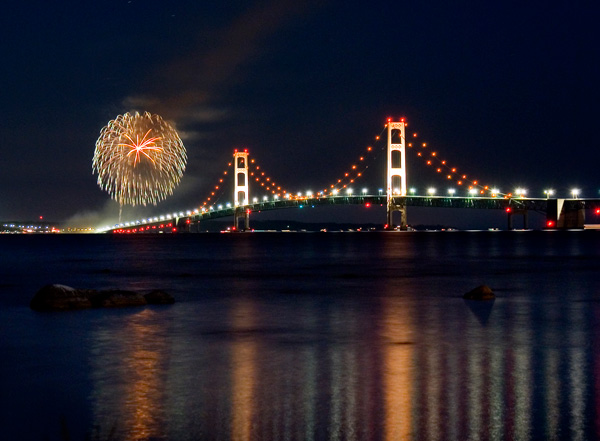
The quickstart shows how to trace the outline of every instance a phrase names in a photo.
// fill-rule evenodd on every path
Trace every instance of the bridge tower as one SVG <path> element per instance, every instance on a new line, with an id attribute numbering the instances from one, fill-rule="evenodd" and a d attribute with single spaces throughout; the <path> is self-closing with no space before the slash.
<path id="1" fill-rule="evenodd" d="M 236 149 L 234 153 L 234 227 L 238 230 L 239 220 L 244 218 L 244 229 L 249 229 L 249 217 L 250 211 L 246 207 L 250 202 L 249 193 L 248 152 L 247 148 L 240 152 Z"/>
<path id="2" fill-rule="evenodd" d="M 393 216 L 394 212 L 400 212 L 400 228 L 405 231 L 407 227 L 407 217 L 406 202 L 405 198 L 407 193 L 406 182 L 407 177 L 406 172 L 405 149 L 406 145 L 405 140 L 405 130 L 406 124 L 403 117 L 399 122 L 394 122 L 388 117 L 387 126 L 387 153 L 387 222 L 388 228 L 393 228 Z"/>

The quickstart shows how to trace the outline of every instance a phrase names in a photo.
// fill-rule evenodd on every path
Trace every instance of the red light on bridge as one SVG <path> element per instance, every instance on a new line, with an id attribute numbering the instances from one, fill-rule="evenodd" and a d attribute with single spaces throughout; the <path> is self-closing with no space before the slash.
<path id="1" fill-rule="evenodd" d="M 368 208 L 372 205 L 370 203 L 366 203 L 365 206 L 367 208 Z"/>
<path id="2" fill-rule="evenodd" d="M 596 208 L 595 213 L 595 214 L 600 215 L 600 208 Z"/>
<path id="3" fill-rule="evenodd" d="M 510 213 L 512 211 L 511 207 L 508 207 L 505 209 L 507 213 Z"/>
<path id="4" fill-rule="evenodd" d="M 172 232 L 176 232 L 177 230 L 177 228 L 173 228 L 172 231 Z"/>
<path id="5" fill-rule="evenodd" d="M 550 228 L 554 227 L 554 221 L 550 220 L 548 220 L 546 224 L 547 227 Z"/>

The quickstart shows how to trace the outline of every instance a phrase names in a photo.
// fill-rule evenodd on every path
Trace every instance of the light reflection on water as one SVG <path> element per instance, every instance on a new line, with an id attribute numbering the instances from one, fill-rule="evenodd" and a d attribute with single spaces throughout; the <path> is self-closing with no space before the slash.
<path id="1" fill-rule="evenodd" d="M 323 307 L 299 298 L 294 306 L 268 304 L 245 295 L 228 300 L 226 324 L 214 329 L 182 329 L 154 308 L 126 316 L 116 328 L 104 328 L 96 334 L 92 351 L 94 388 L 92 396 L 94 423 L 106 428 L 116 425 L 124 439 L 344 439 L 429 440 L 466 439 L 590 439 L 591 394 L 589 356 L 578 337 L 587 318 L 580 307 L 565 310 L 569 325 L 560 346 L 546 346 L 545 334 L 556 332 L 547 326 L 534 332 L 528 325 L 524 328 L 502 319 L 502 301 L 497 300 L 488 325 L 484 327 L 470 311 L 448 304 L 426 317 L 415 314 L 415 305 L 405 299 L 382 296 L 376 308 L 364 309 L 360 302 Z M 530 321 L 534 305 L 524 303 L 515 311 L 524 322 Z M 187 305 L 186 314 L 207 315 L 200 305 Z M 463 321 L 458 327 L 450 324 L 459 318 Z"/>
<path id="2" fill-rule="evenodd" d="M 0 335 L 7 335 L 8 322 L 14 339 L 0 338 L 0 347 L 8 357 L 0 370 L 3 390 L 19 390 L 32 395 L 21 398 L 16 412 L 5 400 L 0 416 L 10 410 L 14 416 L 35 393 L 24 387 L 34 370 L 38 383 L 63 383 L 68 380 L 48 368 L 84 356 L 88 361 L 79 377 L 90 378 L 73 386 L 66 401 L 89 407 L 89 419 L 80 423 L 92 434 L 95 426 L 106 437 L 114 427 L 117 440 L 298 440 L 424 440 L 599 439 L 600 427 L 600 309 L 596 278 L 600 240 L 589 245 L 569 239 L 558 247 L 555 237 L 538 237 L 530 244 L 526 236 L 417 236 L 386 236 L 374 245 L 370 235 L 353 238 L 328 236 L 325 244 L 303 236 L 290 243 L 270 242 L 269 253 L 246 238 L 206 266 L 214 247 L 162 248 L 156 243 L 134 243 L 122 256 L 137 256 L 136 273 L 100 273 L 100 283 L 151 287 L 157 283 L 177 285 L 179 302 L 173 306 L 46 315 L 20 311 L 16 320 L 11 309 L 0 310 Z M 481 278 L 498 289 L 498 298 L 491 302 L 464 301 L 459 295 Z M 39 348 L 59 337 L 65 357 L 39 352 Z M 82 281 L 93 265 L 88 262 L 79 275 L 71 257 L 65 271 Z M 179 265 L 154 274 L 146 268 L 172 261 Z M 56 406 L 62 413 L 73 408 L 59 400 Z"/>
<path id="3" fill-rule="evenodd" d="M 170 342 L 168 322 L 158 319 L 159 311 L 145 308 L 143 311 L 128 315 L 113 326 L 104 327 L 94 335 L 91 352 L 92 366 L 92 378 L 95 386 L 91 395 L 94 417 L 94 425 L 103 430 L 117 430 L 128 440 L 156 438 L 161 439 L 165 437 L 165 411 L 164 402 L 167 394 L 166 385 L 170 361 Z"/>

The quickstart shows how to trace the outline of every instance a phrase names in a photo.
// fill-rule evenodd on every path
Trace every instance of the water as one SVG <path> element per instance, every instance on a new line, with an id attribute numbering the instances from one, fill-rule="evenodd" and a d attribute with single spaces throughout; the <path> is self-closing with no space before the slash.
<path id="1" fill-rule="evenodd" d="M 344 233 L 214 234 L 135 237 L 106 235 L 0 236 L 0 424 L 3 440 L 73 439 L 171 440 L 327 440 L 600 439 L 600 235 L 596 232 L 442 232 L 438 233 Z M 165 289 L 177 298 L 176 305 L 50 313 L 31 312 L 27 304 L 35 292 L 46 283 L 60 283 L 80 288 Z M 492 302 L 464 301 L 461 294 L 484 282 L 493 288 L 498 297 Z"/>

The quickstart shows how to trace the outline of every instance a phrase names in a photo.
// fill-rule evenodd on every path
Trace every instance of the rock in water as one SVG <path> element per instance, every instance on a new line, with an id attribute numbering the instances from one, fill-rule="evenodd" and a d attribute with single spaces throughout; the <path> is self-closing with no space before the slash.
<path id="1" fill-rule="evenodd" d="M 83 309 L 92 307 L 92 303 L 90 299 L 90 292 L 85 290 L 79 290 L 63 285 L 56 284 L 52 285 L 47 285 L 41 288 L 34 296 L 30 303 L 31 309 L 41 311 L 62 310 Z"/>
<path id="2" fill-rule="evenodd" d="M 464 299 L 473 300 L 488 300 L 495 299 L 495 295 L 490 287 L 486 285 L 481 285 L 466 293 L 463 296 Z"/>
<path id="3" fill-rule="evenodd" d="M 154 290 L 149 293 L 144 295 L 144 297 L 148 304 L 173 304 L 175 301 L 173 297 L 169 294 L 161 290 Z"/>
<path id="4" fill-rule="evenodd" d="M 175 302 L 174 298 L 166 292 L 159 290 L 155 290 L 145 295 L 136 292 L 116 289 L 108 290 L 77 289 L 64 285 L 55 284 L 42 287 L 34 296 L 30 303 L 31 309 L 41 311 L 55 311 L 105 307 L 114 307 L 143 306 L 149 304 L 171 304 Z"/>
<path id="5" fill-rule="evenodd" d="M 99 291 L 94 294 L 91 299 L 92 305 L 95 307 L 113 307 L 136 306 L 142 306 L 147 304 L 146 299 L 140 294 L 132 291 L 118 290 L 108 290 L 104 291 Z"/>

